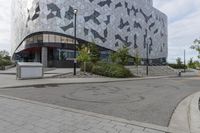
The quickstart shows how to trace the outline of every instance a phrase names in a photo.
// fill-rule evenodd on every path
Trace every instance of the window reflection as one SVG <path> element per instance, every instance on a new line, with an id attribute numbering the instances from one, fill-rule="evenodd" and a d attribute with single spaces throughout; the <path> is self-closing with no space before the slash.
<path id="1" fill-rule="evenodd" d="M 59 60 L 61 61 L 74 60 L 74 50 L 61 49 L 57 49 L 59 54 Z M 79 52 L 77 51 L 76 55 L 77 54 L 78 57 Z"/>
<path id="2" fill-rule="evenodd" d="M 59 43 L 70 44 L 74 44 L 74 39 L 72 38 L 67 37 L 58 35 L 50 34 L 41 34 L 37 35 L 34 35 L 26 39 L 25 42 L 26 44 L 41 43 Z M 77 43 L 78 45 L 78 40 Z"/>
<path id="3" fill-rule="evenodd" d="M 49 34 L 49 42 L 55 42 L 55 35 L 51 34 Z"/>
<path id="4" fill-rule="evenodd" d="M 33 36 L 33 40 L 35 41 L 32 42 L 37 43 L 38 41 L 37 42 L 38 38 L 37 40 L 38 36 L 38 35 L 34 35 L 36 36 Z"/>
<path id="5" fill-rule="evenodd" d="M 60 43 L 61 41 L 61 36 L 56 35 L 55 39 L 56 37 L 56 41 L 54 42 Z"/>
<path id="6" fill-rule="evenodd" d="M 49 39 L 48 34 L 43 34 L 43 42 L 49 42 Z"/>
<path id="7" fill-rule="evenodd" d="M 37 38 L 37 42 L 43 42 L 43 36 L 42 35 L 38 35 Z"/>

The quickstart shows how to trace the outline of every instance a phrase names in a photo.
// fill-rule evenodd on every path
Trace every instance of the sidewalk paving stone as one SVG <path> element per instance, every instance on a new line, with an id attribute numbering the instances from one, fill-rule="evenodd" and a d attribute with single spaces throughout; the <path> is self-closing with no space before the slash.
<path id="1" fill-rule="evenodd" d="M 92 116 L 75 112 L 70 111 L 59 108 L 55 108 L 41 105 L 36 103 L 31 103 L 24 101 L 16 99 L 12 99 L 3 97 L 0 97 L 0 132 L 5 133 L 164 133 L 164 131 L 160 131 L 134 125 L 104 118 Z"/>

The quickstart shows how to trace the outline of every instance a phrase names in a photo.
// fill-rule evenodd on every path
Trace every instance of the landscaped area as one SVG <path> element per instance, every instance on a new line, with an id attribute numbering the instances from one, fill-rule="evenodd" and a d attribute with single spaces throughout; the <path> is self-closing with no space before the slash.
<path id="1" fill-rule="evenodd" d="M 0 70 L 4 70 L 6 66 L 12 65 L 12 63 L 8 52 L 6 51 L 0 51 Z"/>
<path id="2" fill-rule="evenodd" d="M 124 67 L 124 66 L 128 64 L 129 56 L 129 52 L 128 54 L 129 49 L 125 47 L 124 47 L 120 49 L 116 52 L 113 52 L 110 56 L 109 62 L 105 62 L 100 60 L 100 54 L 96 44 L 92 43 L 91 44 L 83 45 L 80 49 L 80 53 L 78 57 L 77 58 L 81 65 L 81 70 L 84 72 L 88 72 L 94 74 L 103 76 L 107 77 L 122 78 L 126 78 L 133 77 L 133 75 L 130 70 Z"/>

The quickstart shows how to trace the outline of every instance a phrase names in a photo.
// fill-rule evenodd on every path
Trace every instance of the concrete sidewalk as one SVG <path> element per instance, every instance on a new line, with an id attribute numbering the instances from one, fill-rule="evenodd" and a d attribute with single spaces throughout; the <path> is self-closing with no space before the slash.
<path id="1" fill-rule="evenodd" d="M 60 74 L 73 72 L 73 68 L 44 68 L 45 73 L 48 74 Z M 0 70 L 0 74 L 5 74 L 16 75 L 16 67 L 11 68 L 6 70 Z M 78 71 L 81 69 L 77 68 L 77 72 Z"/>
<path id="2" fill-rule="evenodd" d="M 16 80 L 16 76 L 15 75 L 5 74 L 0 74 L 0 88 L 5 88 L 22 87 L 36 86 L 45 85 L 57 85 L 72 84 L 76 84 L 93 83 L 99 83 L 116 82 L 125 81 L 142 80 L 154 79 L 165 78 L 170 78 L 177 77 L 177 75 L 165 76 L 158 76 L 150 77 L 132 78 L 121 78 L 123 79 L 117 78 L 52 78 L 48 77 L 48 78 L 39 79 L 21 80 Z M 192 75 L 186 74 L 182 77 L 190 77 L 197 76 L 198 78 L 198 75 Z M 52 74 L 49 72 L 50 75 L 49 76 Z"/>
<path id="3" fill-rule="evenodd" d="M 51 77 L 60 75 L 69 73 L 73 72 L 73 68 L 44 68 L 44 78 L 51 78 Z M 14 68 L 11 68 L 7 70 L 0 70 L 0 76 L 3 75 L 11 75 L 15 76 L 16 74 L 16 67 L 12 67 Z M 78 69 L 77 67 L 77 71 L 80 71 L 79 67 Z"/>
<path id="4" fill-rule="evenodd" d="M 167 128 L 159 126 L 131 121 L 129 121 L 122 119 L 103 115 L 94 113 L 67 108 L 36 102 L 17 98 L 4 96 L 0 96 L 0 132 L 5 133 L 165 133 L 169 132 Z"/>
<path id="5" fill-rule="evenodd" d="M 43 79 L 39 79 L 21 80 L 16 80 L 15 72 L 15 68 L 10 69 L 5 71 L 0 71 L 0 88 L 19 87 L 33 86 L 40 85 L 56 85 L 69 84 L 73 84 L 92 83 L 99 83 L 114 82 L 125 81 L 140 80 L 155 79 L 164 78 L 177 77 L 177 75 L 163 76 L 146 77 L 136 78 L 125 78 L 121 79 L 113 78 L 50 78 L 53 76 L 60 75 L 68 73 L 71 73 L 72 69 L 47 69 L 47 70 L 44 75 L 44 77 Z M 184 72 L 183 77 L 188 77 L 199 76 L 199 73 L 195 72 L 196 73 L 185 73 Z M 78 68 L 77 71 L 80 71 Z"/>
<path id="6" fill-rule="evenodd" d="M 169 128 L 175 129 L 177 130 L 186 132 L 191 133 L 200 133 L 200 112 L 199 108 L 200 92 L 191 95 L 186 98 L 181 102 L 180 103 L 174 112 L 174 113 L 171 119 L 169 126 Z"/>
<path id="7" fill-rule="evenodd" d="M 16 77 L 13 75 L 8 75 L 0 74 L 0 88 L 9 88 L 26 87 L 33 86 L 50 85 L 57 85 L 72 84 L 76 84 L 93 83 L 102 83 L 113 82 L 128 81 L 139 80 L 156 79 L 163 78 L 176 77 L 178 76 L 163 76 L 151 77 L 133 78 L 121 78 L 123 79 L 117 78 L 47 78 L 39 79 L 21 80 L 16 80 Z"/>

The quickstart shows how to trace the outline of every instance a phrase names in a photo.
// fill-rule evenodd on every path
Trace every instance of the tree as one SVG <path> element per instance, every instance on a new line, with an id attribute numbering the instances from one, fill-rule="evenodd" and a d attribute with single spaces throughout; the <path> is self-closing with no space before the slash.
<path id="1" fill-rule="evenodd" d="M 180 57 L 179 56 L 176 60 L 178 66 L 181 66 L 183 62 L 182 62 Z"/>
<path id="2" fill-rule="evenodd" d="M 136 50 L 136 53 L 134 59 L 134 64 L 136 65 L 137 69 L 137 76 L 139 72 L 138 67 L 140 64 L 141 66 L 141 58 L 140 58 L 138 50 Z"/>
<path id="3" fill-rule="evenodd" d="M 124 47 L 117 50 L 117 55 L 119 60 L 119 64 L 124 65 L 126 65 L 128 63 L 129 55 L 129 49 L 126 47 Z"/>
<path id="4" fill-rule="evenodd" d="M 4 58 L 9 57 L 9 52 L 5 50 L 1 51 L 0 52 L 0 58 Z"/>
<path id="5" fill-rule="evenodd" d="M 188 67 L 191 68 L 195 68 L 195 65 L 193 61 L 193 57 L 192 59 L 191 57 L 188 63 Z"/>
<path id="6" fill-rule="evenodd" d="M 4 67 L 5 66 L 13 64 L 12 63 L 10 59 L 9 52 L 8 52 L 4 50 L 2 51 L 0 51 L 0 69 L 3 69 Z"/>
<path id="7" fill-rule="evenodd" d="M 100 53 L 98 47 L 97 49 L 97 45 L 93 42 L 88 44 L 89 46 L 89 53 L 91 62 L 95 64 L 100 60 Z"/>
<path id="8" fill-rule="evenodd" d="M 110 58 L 112 62 L 113 63 L 117 63 L 118 57 L 118 56 L 116 52 L 111 52 L 109 59 Z"/>
<path id="9" fill-rule="evenodd" d="M 200 60 L 200 40 L 196 39 L 194 42 L 194 43 L 191 47 L 191 49 L 193 49 L 197 51 L 198 53 L 198 57 Z"/>
<path id="10" fill-rule="evenodd" d="M 0 59 L 4 59 L 10 61 L 11 59 L 10 55 L 9 57 L 9 52 L 5 50 L 1 51 L 0 52 Z"/>
<path id="11" fill-rule="evenodd" d="M 195 69 L 200 69 L 200 62 L 198 61 L 194 61 Z"/>
<path id="12" fill-rule="evenodd" d="M 127 47 L 123 47 L 119 49 L 115 52 L 111 52 L 110 57 L 110 58 L 113 64 L 114 63 L 124 65 L 128 64 L 129 56 L 129 49 Z"/>
<path id="13" fill-rule="evenodd" d="M 188 63 L 188 67 L 190 68 L 197 69 L 200 67 L 200 65 L 199 61 L 193 61 L 193 57 L 192 59 L 191 57 Z"/>
<path id="14" fill-rule="evenodd" d="M 81 49 L 78 51 L 80 51 L 78 56 L 77 59 L 79 62 L 83 63 L 84 67 L 84 74 L 86 71 L 86 63 L 90 61 L 90 57 L 89 53 L 90 49 L 84 45 L 83 45 Z"/>

